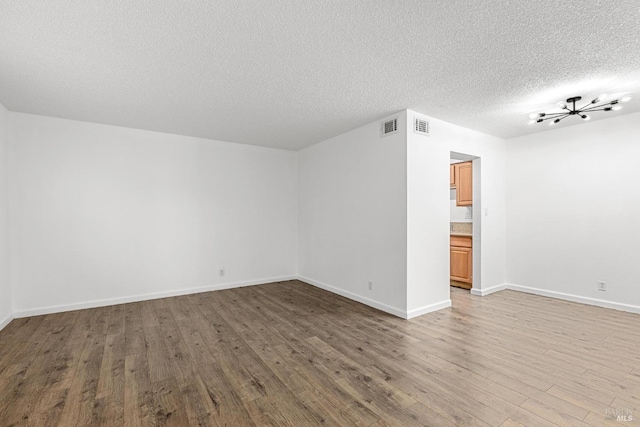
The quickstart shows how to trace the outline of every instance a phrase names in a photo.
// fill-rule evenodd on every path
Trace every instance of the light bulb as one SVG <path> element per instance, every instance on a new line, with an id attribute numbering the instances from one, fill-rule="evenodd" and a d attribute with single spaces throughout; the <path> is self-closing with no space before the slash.
<path id="1" fill-rule="evenodd" d="M 623 107 L 624 106 L 617 105 L 613 107 L 612 106 L 612 110 L 617 111 L 622 109 Z"/>
<path id="2" fill-rule="evenodd" d="M 631 96 L 627 95 L 628 96 L 625 96 L 619 101 L 623 102 L 627 102 L 631 100 Z"/>
<path id="3" fill-rule="evenodd" d="M 555 125 L 556 124 L 561 120 L 558 119 L 556 119 L 552 121 L 548 124 L 551 126 Z"/>
<path id="4" fill-rule="evenodd" d="M 528 124 L 531 125 L 535 124 L 536 122 L 536 120 L 532 119 L 530 120 L 529 120 Z"/>
<path id="5" fill-rule="evenodd" d="M 597 103 L 605 100 L 609 96 L 606 94 L 602 94 L 600 95 L 592 101 L 592 104 L 596 104 Z"/>
<path id="6" fill-rule="evenodd" d="M 565 109 L 567 107 L 565 103 L 561 101 L 557 103 L 557 106 L 561 109 Z"/>
<path id="7" fill-rule="evenodd" d="M 590 116 L 585 114 L 580 116 L 582 117 L 581 118 L 586 121 L 590 120 Z"/>
<path id="8" fill-rule="evenodd" d="M 529 116 L 530 119 L 534 119 L 538 117 L 538 113 L 531 113 Z"/>

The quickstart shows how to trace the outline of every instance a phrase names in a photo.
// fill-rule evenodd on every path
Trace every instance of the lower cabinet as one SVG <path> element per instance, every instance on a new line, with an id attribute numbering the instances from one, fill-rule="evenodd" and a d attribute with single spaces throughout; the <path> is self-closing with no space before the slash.
<path id="1" fill-rule="evenodd" d="M 450 279 L 457 281 L 471 284 L 473 267 L 472 260 L 472 238 L 465 236 L 450 236 Z"/>

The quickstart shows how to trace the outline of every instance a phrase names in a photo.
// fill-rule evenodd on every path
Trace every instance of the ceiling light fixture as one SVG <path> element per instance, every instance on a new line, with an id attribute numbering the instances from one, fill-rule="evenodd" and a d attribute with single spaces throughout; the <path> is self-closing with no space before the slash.
<path id="1" fill-rule="evenodd" d="M 590 102 L 582 107 L 576 109 L 576 102 L 580 101 L 583 97 L 577 96 L 566 99 L 566 103 L 561 101 L 556 104 L 563 111 L 556 113 L 533 113 L 529 115 L 530 119 L 529 124 L 540 123 L 550 119 L 550 125 L 555 125 L 565 118 L 571 116 L 577 115 L 587 122 L 591 117 L 587 114 L 596 111 L 616 111 L 622 109 L 621 102 L 627 102 L 632 98 L 627 95 L 620 99 L 616 99 L 609 102 L 602 102 L 607 98 L 607 94 L 602 94 L 594 99 Z"/>

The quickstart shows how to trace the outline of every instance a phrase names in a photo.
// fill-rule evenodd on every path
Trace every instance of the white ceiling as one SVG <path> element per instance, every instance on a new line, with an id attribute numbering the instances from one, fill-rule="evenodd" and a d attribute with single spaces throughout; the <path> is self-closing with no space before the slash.
<path id="1" fill-rule="evenodd" d="M 527 126 L 529 112 L 550 110 L 557 101 L 576 94 L 590 99 L 600 92 L 638 94 L 621 112 L 594 113 L 593 119 L 640 110 L 640 2 L 636 0 L 597 1 L 559 0 L 517 1 L 433 1 L 257 0 L 71 1 L 3 0 L 0 4 L 0 103 L 15 111 L 289 149 L 299 149 L 407 107 L 479 131 L 506 138 L 549 129 L 547 125 Z M 560 124 L 581 124 L 581 120 L 571 117 Z"/>

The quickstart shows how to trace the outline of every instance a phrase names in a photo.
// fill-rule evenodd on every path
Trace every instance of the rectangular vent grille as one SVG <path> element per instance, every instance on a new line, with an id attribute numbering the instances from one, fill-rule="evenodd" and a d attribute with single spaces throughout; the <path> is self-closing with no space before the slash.
<path id="1" fill-rule="evenodd" d="M 397 122 L 397 118 L 395 118 L 390 120 L 383 123 L 382 128 L 382 136 L 384 136 L 395 133 L 398 131 Z"/>
<path id="2" fill-rule="evenodd" d="M 429 125 L 428 121 L 425 120 L 420 118 L 415 117 L 414 120 L 414 131 L 415 133 L 425 135 L 429 135 Z"/>

